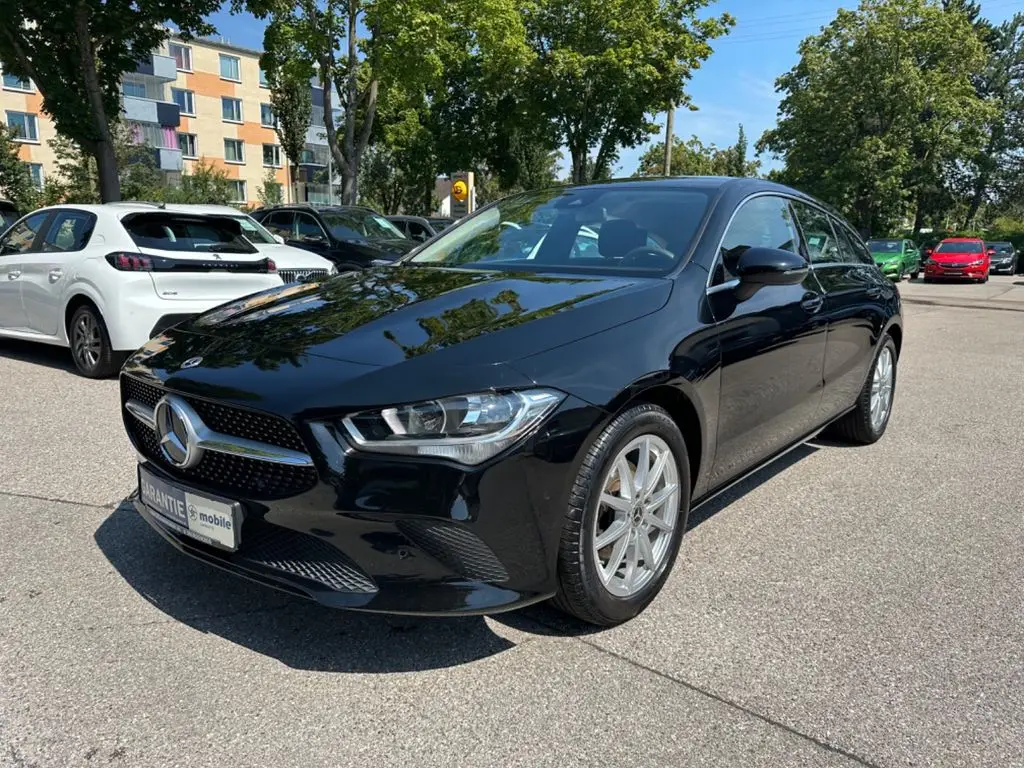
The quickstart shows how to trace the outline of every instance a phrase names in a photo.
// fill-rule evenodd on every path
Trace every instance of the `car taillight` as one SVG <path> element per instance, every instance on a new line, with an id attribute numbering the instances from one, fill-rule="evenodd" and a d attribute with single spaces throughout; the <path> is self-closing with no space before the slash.
<path id="1" fill-rule="evenodd" d="M 277 268 L 276 264 L 273 259 L 268 258 L 266 259 L 267 269 L 267 273 L 277 273 Z"/>
<path id="2" fill-rule="evenodd" d="M 149 257 L 141 254 L 126 252 L 116 252 L 105 255 L 106 261 L 112 266 L 120 271 L 153 271 L 153 260 Z"/>

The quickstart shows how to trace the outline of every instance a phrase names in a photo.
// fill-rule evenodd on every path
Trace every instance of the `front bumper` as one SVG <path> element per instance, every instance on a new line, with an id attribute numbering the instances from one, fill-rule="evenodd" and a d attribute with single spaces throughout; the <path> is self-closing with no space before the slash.
<path id="1" fill-rule="evenodd" d="M 895 279 L 899 277 L 901 269 L 901 264 L 897 261 L 893 261 L 889 262 L 882 262 L 880 263 L 876 262 L 879 268 L 885 276 L 891 279 Z"/>
<path id="2" fill-rule="evenodd" d="M 138 513 L 177 550 L 216 567 L 331 607 L 378 612 L 426 615 L 483 614 L 512 609 L 551 597 L 557 588 L 556 558 L 571 481 L 579 452 L 604 412 L 570 398 L 534 437 L 483 467 L 471 470 L 444 462 L 366 455 L 303 431 L 305 437 L 317 442 L 313 455 L 318 478 L 313 487 L 291 497 L 274 499 L 240 499 L 243 509 L 239 548 L 233 552 L 209 546 L 171 528 L 135 495 L 131 498 Z M 224 491 L 181 478 L 161 459 L 150 457 L 144 441 L 136 442 L 148 471 L 178 486 L 222 496 Z"/>
<path id="3" fill-rule="evenodd" d="M 990 268 L 990 272 L 994 274 L 1001 274 L 1003 273 L 1012 275 L 1016 270 L 1016 265 L 1011 261 L 1004 261 L 998 262 L 992 261 Z"/>
<path id="4" fill-rule="evenodd" d="M 953 280 L 974 279 L 983 279 L 988 276 L 989 270 L 986 264 L 951 267 L 935 264 L 927 264 L 925 267 L 925 277 L 929 279 L 949 279 Z"/>

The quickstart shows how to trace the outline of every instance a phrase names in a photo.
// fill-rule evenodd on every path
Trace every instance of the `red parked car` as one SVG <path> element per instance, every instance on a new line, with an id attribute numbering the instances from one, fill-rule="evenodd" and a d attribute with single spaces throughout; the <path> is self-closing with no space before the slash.
<path id="1" fill-rule="evenodd" d="M 929 253 L 925 265 L 925 282 L 940 279 L 971 279 L 981 283 L 988 282 L 990 267 L 990 256 L 983 240 L 976 238 L 948 238 L 943 240 Z"/>

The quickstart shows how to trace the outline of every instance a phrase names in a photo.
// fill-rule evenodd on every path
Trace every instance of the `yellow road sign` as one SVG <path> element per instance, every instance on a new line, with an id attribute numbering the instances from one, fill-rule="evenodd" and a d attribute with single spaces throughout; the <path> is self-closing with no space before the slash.
<path id="1" fill-rule="evenodd" d="M 452 184 L 451 194 L 454 199 L 459 202 L 463 202 L 467 199 L 468 193 L 468 187 L 465 181 L 461 180 L 457 180 Z"/>

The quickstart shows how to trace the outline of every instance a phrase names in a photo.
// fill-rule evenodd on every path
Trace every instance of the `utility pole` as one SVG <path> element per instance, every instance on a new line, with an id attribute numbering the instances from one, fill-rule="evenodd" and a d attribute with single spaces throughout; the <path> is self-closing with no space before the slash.
<path id="1" fill-rule="evenodd" d="M 674 115 L 674 103 L 670 102 L 667 114 L 666 127 L 664 157 L 664 176 L 671 176 L 672 147 L 673 139 Z"/>

